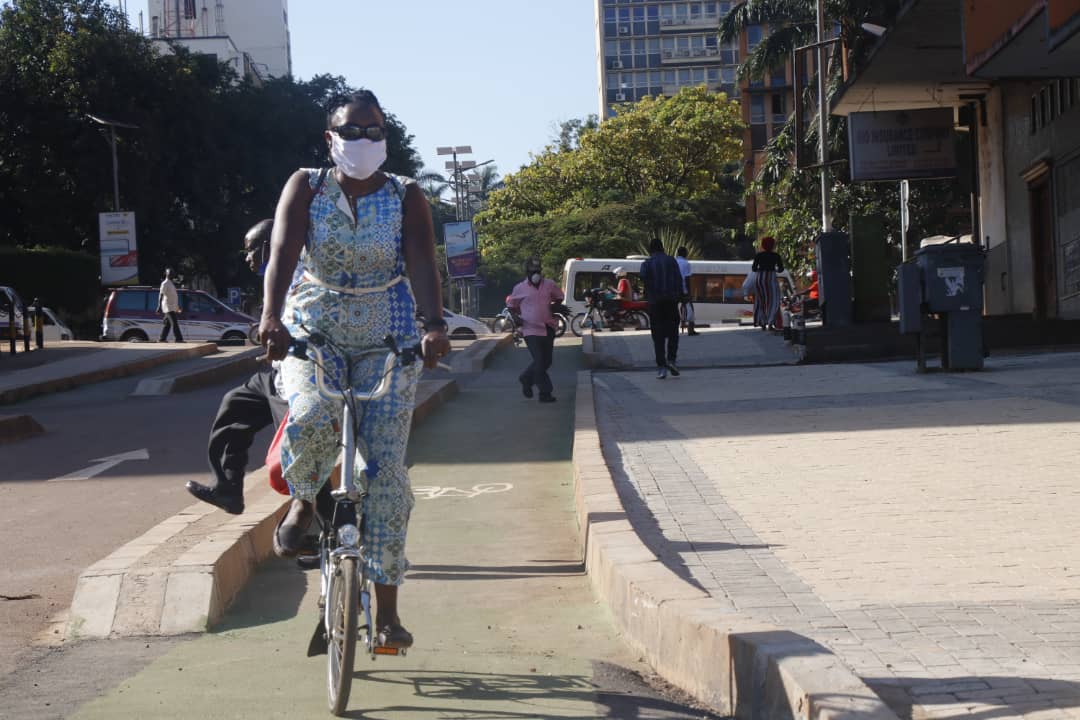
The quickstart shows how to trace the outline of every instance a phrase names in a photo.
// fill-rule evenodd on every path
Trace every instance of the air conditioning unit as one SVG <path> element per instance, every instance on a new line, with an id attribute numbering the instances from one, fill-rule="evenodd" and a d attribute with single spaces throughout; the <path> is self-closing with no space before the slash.
<path id="1" fill-rule="evenodd" d="M 624 93 L 617 93 L 615 96 L 615 100 L 618 102 L 625 101 L 626 97 Z"/>
<path id="2" fill-rule="evenodd" d="M 619 29 L 619 33 L 622 34 L 630 34 L 631 29 L 630 26 L 620 26 Z"/>
<path id="3" fill-rule="evenodd" d="M 622 69 L 624 66 L 623 62 L 620 60 L 613 60 L 611 65 L 613 69 Z"/>

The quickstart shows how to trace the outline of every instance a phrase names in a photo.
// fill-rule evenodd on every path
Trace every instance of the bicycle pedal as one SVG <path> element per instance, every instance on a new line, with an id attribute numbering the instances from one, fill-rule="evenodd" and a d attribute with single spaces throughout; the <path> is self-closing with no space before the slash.
<path id="1" fill-rule="evenodd" d="M 372 651 L 374 655 L 401 656 L 405 656 L 406 652 L 404 648 L 396 648 L 377 645 L 374 646 Z"/>

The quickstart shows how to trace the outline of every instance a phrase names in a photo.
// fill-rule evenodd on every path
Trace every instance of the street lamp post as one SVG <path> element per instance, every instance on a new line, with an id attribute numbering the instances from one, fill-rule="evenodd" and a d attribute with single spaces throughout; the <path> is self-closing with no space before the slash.
<path id="1" fill-rule="evenodd" d="M 114 203 L 114 211 L 119 213 L 120 207 L 118 175 L 118 163 L 116 141 L 116 127 L 120 127 L 132 129 L 138 129 L 137 125 L 112 120 L 91 114 L 87 114 L 87 117 L 98 124 L 105 125 L 110 128 L 113 175 Z"/>

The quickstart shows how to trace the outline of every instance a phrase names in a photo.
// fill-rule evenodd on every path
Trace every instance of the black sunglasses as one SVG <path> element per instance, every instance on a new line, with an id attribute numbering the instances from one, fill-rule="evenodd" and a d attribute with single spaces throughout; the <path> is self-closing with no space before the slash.
<path id="1" fill-rule="evenodd" d="M 352 123 L 348 123 L 331 128 L 331 132 L 333 132 L 346 141 L 353 141 L 362 139 L 366 139 L 377 142 L 385 139 L 386 135 L 385 127 L 378 125 L 362 126 Z"/>

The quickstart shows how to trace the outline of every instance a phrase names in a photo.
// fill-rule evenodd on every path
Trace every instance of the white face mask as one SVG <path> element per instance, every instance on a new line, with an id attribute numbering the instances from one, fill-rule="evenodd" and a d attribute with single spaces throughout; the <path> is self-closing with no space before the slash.
<path id="1" fill-rule="evenodd" d="M 530 275 L 530 282 L 535 285 L 539 285 L 542 279 L 542 275 L 538 272 Z"/>
<path id="2" fill-rule="evenodd" d="M 331 133 L 332 137 L 330 150 L 331 156 L 335 164 L 345 175 L 360 180 L 364 180 L 372 176 L 387 159 L 387 148 L 385 139 L 377 142 L 366 139 L 348 141 L 342 140 L 336 133 Z"/>

